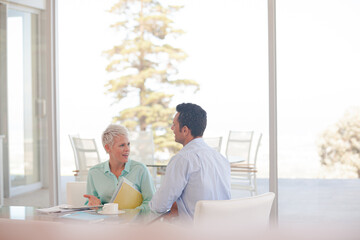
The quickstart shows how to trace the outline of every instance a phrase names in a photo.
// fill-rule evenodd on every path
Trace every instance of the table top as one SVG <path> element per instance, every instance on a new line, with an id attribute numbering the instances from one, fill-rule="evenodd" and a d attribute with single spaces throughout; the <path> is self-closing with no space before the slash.
<path id="1" fill-rule="evenodd" d="M 148 210 L 131 209 L 123 210 L 126 212 L 124 213 L 112 215 L 105 215 L 98 213 L 101 208 L 99 210 L 77 211 L 70 211 L 58 213 L 42 213 L 36 210 L 38 207 L 26 206 L 2 206 L 0 209 L 0 218 L 4 219 L 21 220 L 33 220 L 53 222 L 72 222 L 97 223 L 102 223 L 123 224 L 127 223 L 136 224 L 150 224 L 156 221 L 161 219 L 166 214 L 159 214 Z"/>
<path id="2" fill-rule="evenodd" d="M 167 167 L 167 164 L 148 164 L 145 166 L 150 167 L 161 167 L 159 168 L 163 167 Z"/>

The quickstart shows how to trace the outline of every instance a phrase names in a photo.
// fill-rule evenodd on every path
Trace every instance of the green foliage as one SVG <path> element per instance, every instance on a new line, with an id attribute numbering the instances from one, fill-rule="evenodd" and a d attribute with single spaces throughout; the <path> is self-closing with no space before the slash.
<path id="1" fill-rule="evenodd" d="M 114 117 L 114 122 L 120 122 L 131 130 L 141 130 L 152 129 L 157 150 L 174 152 L 180 148 L 179 144 L 175 143 L 173 134 L 170 128 L 175 109 L 169 107 L 173 96 L 179 88 L 190 88 L 196 92 L 199 88 L 197 81 L 186 79 L 177 79 L 178 65 L 188 57 L 182 49 L 169 45 L 169 39 L 174 39 L 184 33 L 181 29 L 175 28 L 171 16 L 183 7 L 181 6 L 166 6 L 155 0 L 120 0 L 108 11 L 118 15 L 119 20 L 111 26 L 121 33 L 123 37 L 119 44 L 104 52 L 110 62 L 105 69 L 114 77 L 106 83 L 107 92 L 114 95 L 116 102 L 120 102 L 134 92 L 138 94 L 138 106 L 121 110 L 118 116 Z"/>
<path id="2" fill-rule="evenodd" d="M 335 125 L 330 127 L 323 132 L 320 137 L 318 146 L 319 152 L 321 159 L 321 164 L 327 166 L 331 166 L 336 165 L 340 167 L 345 165 L 350 171 L 354 171 L 360 178 L 360 107 L 355 107 L 348 110 L 345 114 Z"/>

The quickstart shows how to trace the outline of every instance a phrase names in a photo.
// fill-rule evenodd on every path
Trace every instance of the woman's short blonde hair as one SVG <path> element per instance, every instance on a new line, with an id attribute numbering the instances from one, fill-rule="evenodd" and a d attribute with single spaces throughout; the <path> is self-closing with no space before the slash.
<path id="1" fill-rule="evenodd" d="M 102 136 L 102 143 L 105 150 L 105 145 L 107 144 L 110 146 L 112 146 L 114 141 L 114 137 L 122 135 L 123 136 L 128 137 L 129 133 L 127 128 L 121 125 L 115 124 L 110 124 L 103 133 Z"/>

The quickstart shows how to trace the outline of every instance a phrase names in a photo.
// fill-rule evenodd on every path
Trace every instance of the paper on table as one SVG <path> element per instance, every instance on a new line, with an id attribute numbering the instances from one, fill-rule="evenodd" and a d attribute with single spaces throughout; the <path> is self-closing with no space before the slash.
<path id="1" fill-rule="evenodd" d="M 54 213 L 59 213 L 70 212 L 77 211 L 88 210 L 92 207 L 98 207 L 96 206 L 81 206 L 75 207 L 71 205 L 66 204 L 62 204 L 62 205 L 55 206 L 53 207 L 47 208 L 35 209 L 39 212 L 44 213 L 49 213 L 47 214 Z"/>
<path id="2" fill-rule="evenodd" d="M 70 206 L 66 204 L 62 204 L 62 205 L 55 206 L 53 207 L 47 208 L 35 209 L 38 211 L 44 213 L 52 213 L 69 212 L 74 210 L 62 209 L 62 207 Z"/>

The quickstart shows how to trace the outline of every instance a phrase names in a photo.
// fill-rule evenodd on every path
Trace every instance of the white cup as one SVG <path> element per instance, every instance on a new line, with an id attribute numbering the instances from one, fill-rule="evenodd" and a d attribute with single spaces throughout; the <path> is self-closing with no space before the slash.
<path id="1" fill-rule="evenodd" d="M 113 213 L 118 212 L 118 203 L 107 203 L 103 205 L 102 211 L 105 213 Z"/>

